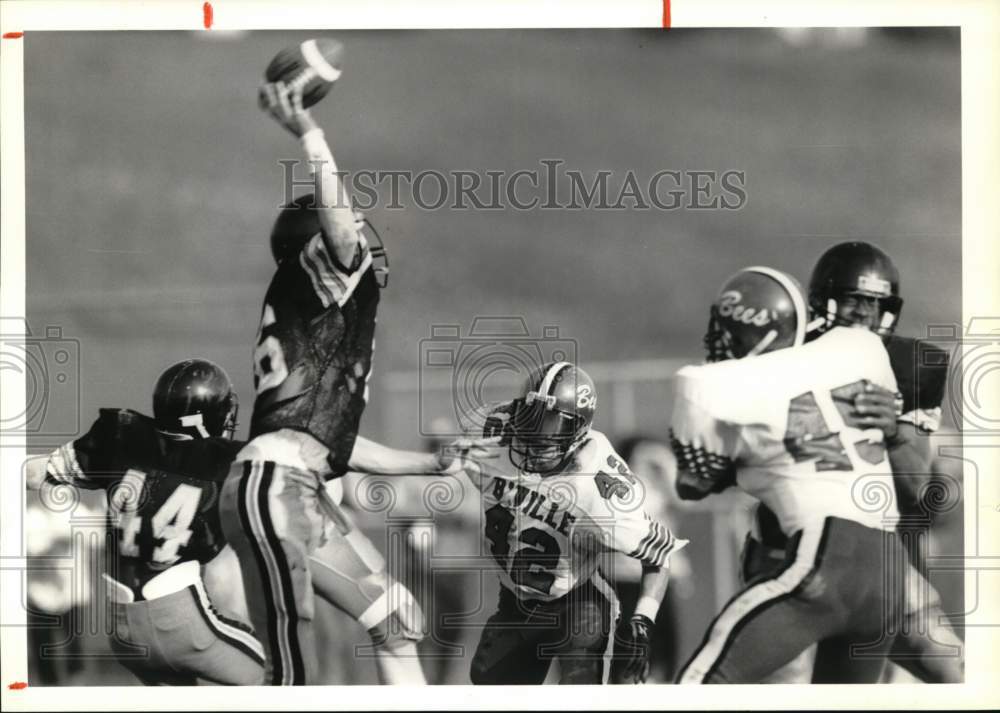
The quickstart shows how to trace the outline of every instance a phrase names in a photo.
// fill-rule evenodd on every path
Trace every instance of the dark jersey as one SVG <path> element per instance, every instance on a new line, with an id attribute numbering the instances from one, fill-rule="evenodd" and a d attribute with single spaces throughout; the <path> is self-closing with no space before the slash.
<path id="1" fill-rule="evenodd" d="M 948 366 L 948 353 L 936 346 L 926 342 L 910 338 L 891 336 L 885 344 L 903 401 L 903 412 L 900 420 L 907 421 L 925 431 L 935 431 L 940 427 L 941 409 L 947 380 Z"/>
<path id="2" fill-rule="evenodd" d="M 892 335 L 884 343 L 903 403 L 900 421 L 908 422 L 926 432 L 936 431 L 940 425 L 942 404 L 947 380 L 948 364 L 948 353 L 936 346 L 920 340 Z M 785 540 L 774 514 L 762 504 L 757 509 L 757 520 L 763 542 L 776 547 L 783 547 Z M 897 498 L 898 506 L 905 506 L 905 499 Z"/>
<path id="3" fill-rule="evenodd" d="M 130 410 L 103 409 L 88 433 L 54 452 L 47 463 L 48 480 L 107 492 L 109 530 L 117 533 L 107 564 L 110 576 L 139 593 L 143 585 L 155 575 L 176 564 L 192 560 L 204 563 L 212 559 L 225 544 L 217 508 L 219 492 L 233 459 L 243 443 L 221 438 L 179 440 L 158 430 L 151 418 Z"/>
<path id="4" fill-rule="evenodd" d="M 285 428 L 307 432 L 329 449 L 328 461 L 335 476 L 345 473 L 367 399 L 367 383 L 371 369 L 379 291 L 367 245 L 362 237 L 353 268 L 344 267 L 327 249 L 320 233 L 307 243 L 297 258 L 289 258 L 280 264 L 266 294 L 255 354 L 255 382 L 256 396 L 250 430 L 250 438 Z"/>

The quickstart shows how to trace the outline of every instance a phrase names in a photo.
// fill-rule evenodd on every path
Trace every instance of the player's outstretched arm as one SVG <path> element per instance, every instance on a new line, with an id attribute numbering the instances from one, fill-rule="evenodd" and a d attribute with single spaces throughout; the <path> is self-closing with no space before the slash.
<path id="1" fill-rule="evenodd" d="M 394 449 L 358 435 L 348 465 L 350 470 L 361 473 L 383 475 L 411 475 L 440 473 L 442 469 L 437 454 Z"/>
<path id="2" fill-rule="evenodd" d="M 469 463 L 496 457 L 496 446 L 500 439 L 496 437 L 473 439 L 459 439 L 437 453 L 426 453 L 396 449 L 383 445 L 358 435 L 349 462 L 349 468 L 356 472 L 381 475 L 390 475 L 453 474 L 464 470 Z"/>
<path id="3" fill-rule="evenodd" d="M 302 103 L 303 82 L 279 82 L 263 84 L 259 93 L 259 103 L 277 122 L 300 140 L 314 178 L 320 220 L 327 249 L 345 268 L 354 269 L 360 235 L 356 226 L 350 199 L 322 130 Z"/>
<path id="4" fill-rule="evenodd" d="M 417 475 L 455 473 L 462 470 L 465 461 L 493 457 L 490 448 L 496 445 L 498 438 L 462 439 L 437 453 L 426 453 L 392 448 L 363 437 L 358 436 L 348 464 L 350 470 L 361 473 L 381 475 Z"/>

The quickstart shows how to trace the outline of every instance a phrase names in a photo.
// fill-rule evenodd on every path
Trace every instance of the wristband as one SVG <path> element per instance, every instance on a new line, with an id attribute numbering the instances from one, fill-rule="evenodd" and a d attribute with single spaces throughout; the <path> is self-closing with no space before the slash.
<path id="1" fill-rule="evenodd" d="M 303 134 L 300 138 L 301 144 L 307 153 L 321 153 L 326 148 L 324 131 L 321 127 L 316 127 Z"/>
<path id="2" fill-rule="evenodd" d="M 654 622 L 662 603 L 651 596 L 645 595 L 638 600 L 633 616 L 644 616 Z"/>

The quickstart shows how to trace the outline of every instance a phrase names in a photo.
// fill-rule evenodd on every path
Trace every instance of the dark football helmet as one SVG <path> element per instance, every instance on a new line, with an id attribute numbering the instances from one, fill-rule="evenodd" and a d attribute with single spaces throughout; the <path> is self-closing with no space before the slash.
<path id="1" fill-rule="evenodd" d="M 590 431 L 596 408 L 596 389 L 593 381 L 584 370 L 568 362 L 553 362 L 534 370 L 529 376 L 521 397 L 514 401 L 511 421 L 510 453 L 513 464 L 526 472 L 545 474 L 561 470 Z"/>
<path id="2" fill-rule="evenodd" d="M 872 330 L 884 337 L 890 335 L 898 322 L 903 303 L 900 294 L 899 272 L 890 257 L 876 246 L 865 242 L 856 241 L 837 244 L 826 251 L 816 263 L 809 284 L 809 306 L 821 332 L 833 326 L 849 326 L 869 317 L 862 311 L 859 317 L 848 317 L 841 314 L 847 299 L 863 310 L 870 299 L 876 301 L 877 314 L 873 315 Z"/>
<path id="3" fill-rule="evenodd" d="M 198 359 L 188 359 L 174 364 L 166 369 L 159 377 L 154 388 L 153 401 L 154 418 L 158 428 L 169 433 L 176 433 L 203 438 L 220 436 L 232 439 L 237 425 L 238 401 L 237 395 L 227 374 L 221 367 L 208 360 Z"/>
<path id="4" fill-rule="evenodd" d="M 748 267 L 739 271 L 725 281 L 711 307 L 709 324 L 704 340 L 708 361 L 713 362 L 756 355 L 787 347 L 801 345 L 804 341 L 808 316 L 802 289 L 798 282 L 788 274 L 766 267 Z"/>
<path id="5" fill-rule="evenodd" d="M 272 254 L 277 264 L 290 257 L 297 256 L 308 241 L 322 230 L 314 195 L 308 194 L 295 199 L 282 209 L 273 227 L 270 238 Z M 362 222 L 373 263 L 373 270 L 379 287 L 386 287 L 388 282 L 389 264 L 386 250 L 379 234 L 371 223 L 358 211 L 354 211 L 357 217 Z"/>

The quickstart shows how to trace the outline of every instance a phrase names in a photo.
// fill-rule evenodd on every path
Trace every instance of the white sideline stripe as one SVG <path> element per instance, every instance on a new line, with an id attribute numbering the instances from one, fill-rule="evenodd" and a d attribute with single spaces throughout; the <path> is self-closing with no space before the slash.
<path id="1" fill-rule="evenodd" d="M 368 630 L 372 629 L 383 621 L 405 601 L 405 597 L 401 583 L 395 582 L 372 603 L 358 618 L 358 622 Z M 390 611 L 388 607 L 391 595 L 396 604 Z"/>
<path id="2" fill-rule="evenodd" d="M 215 612 L 201 579 L 194 584 L 202 607 L 214 626 L 224 634 L 243 643 L 263 660 L 266 658 L 263 646 L 259 640 L 249 633 L 220 619 Z"/>
<path id="3" fill-rule="evenodd" d="M 824 527 L 820 525 L 803 531 L 797 550 L 794 563 L 777 578 L 762 582 L 747 589 L 728 604 L 713 623 L 708 640 L 683 670 L 679 683 L 701 683 L 723 653 L 730 633 L 745 617 L 758 607 L 771 600 L 793 591 L 812 571 Z"/>
<path id="4" fill-rule="evenodd" d="M 314 38 L 301 43 L 300 48 L 304 58 L 310 66 L 318 73 L 320 77 L 329 82 L 335 82 L 341 75 L 341 71 L 331 65 L 325 58 L 319 50 Z"/>
<path id="5" fill-rule="evenodd" d="M 289 616 L 285 606 L 279 571 L 269 545 L 266 540 L 266 533 L 257 508 L 257 494 L 259 490 L 264 468 L 263 462 L 253 462 L 247 489 L 247 511 L 251 518 L 252 535 L 263 553 L 268 576 L 271 580 L 271 596 L 277 613 L 276 630 L 282 667 L 282 683 L 288 686 L 292 672 L 290 642 L 287 637 L 287 623 Z M 264 631 L 260 635 L 267 636 L 268 632 Z M 282 626 L 283 619 L 286 625 Z"/>

